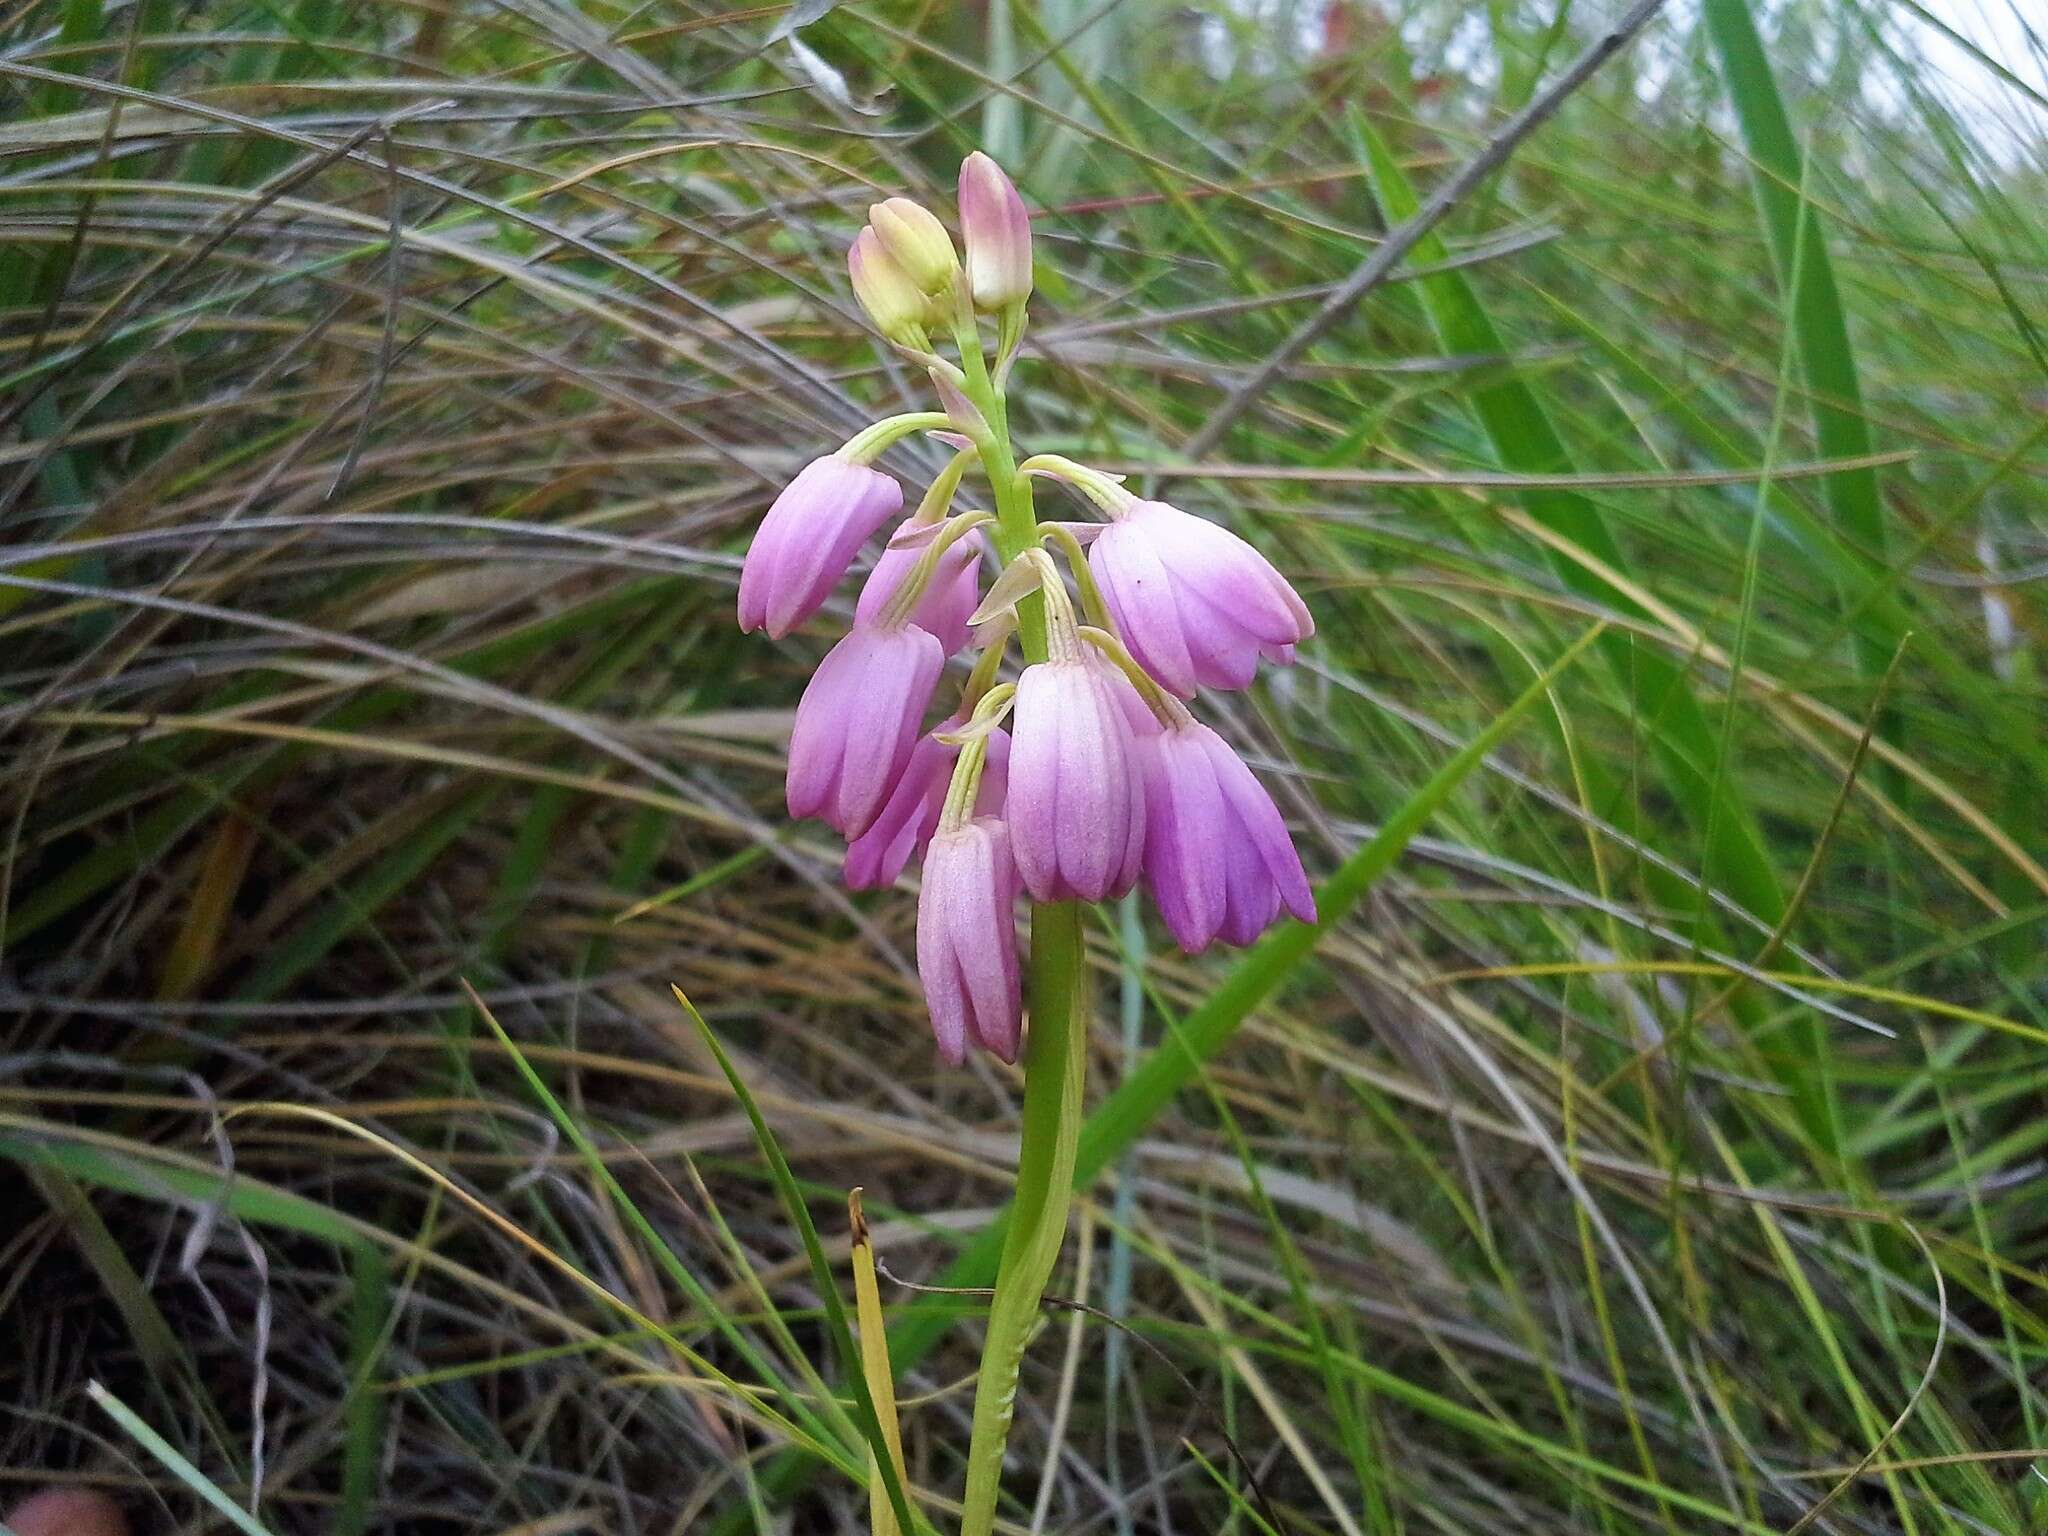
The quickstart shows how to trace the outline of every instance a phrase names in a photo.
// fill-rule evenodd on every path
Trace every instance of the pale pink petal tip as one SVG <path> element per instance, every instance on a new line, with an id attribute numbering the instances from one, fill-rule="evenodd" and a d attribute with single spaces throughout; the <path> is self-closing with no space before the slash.
<path id="1" fill-rule="evenodd" d="M 965 252 L 964 265 L 973 301 L 978 308 L 993 312 L 1027 299 L 1032 289 L 1032 264 L 1029 214 L 1011 179 L 992 158 L 978 151 L 969 155 L 961 166 L 958 187 L 959 211 Z"/>

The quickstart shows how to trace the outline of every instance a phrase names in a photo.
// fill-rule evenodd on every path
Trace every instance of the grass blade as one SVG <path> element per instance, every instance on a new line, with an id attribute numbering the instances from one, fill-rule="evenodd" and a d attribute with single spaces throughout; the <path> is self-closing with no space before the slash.
<path id="1" fill-rule="evenodd" d="M 890 1509 L 902 1532 L 918 1533 L 930 1527 L 915 1515 L 897 1471 L 896 1455 L 867 1385 L 862 1354 L 853 1339 L 838 1286 L 805 1201 L 787 1161 L 748 1088 L 713 1031 L 679 987 L 670 988 L 719 1065 L 749 1121 L 786 1213 L 799 1231 L 824 1308 L 828 1332 L 854 1394 L 858 1424 L 886 1492 Z"/>
<path id="2" fill-rule="evenodd" d="M 247 1536 L 272 1536 L 267 1528 L 230 1498 L 167 1441 L 97 1381 L 87 1383 L 87 1394 L 157 1462 Z"/>
<path id="3" fill-rule="evenodd" d="M 1290 922 L 1272 930 L 1244 956 L 1205 1002 L 1186 1016 L 1171 1041 L 1152 1052 L 1088 1118 L 1081 1131 L 1074 1172 L 1075 1187 L 1084 1188 L 1134 1142 L 1199 1069 L 1225 1045 L 1252 1010 L 1272 994 L 1310 957 L 1318 939 L 1344 920 L 1463 781 L 1496 748 L 1605 629 L 1598 624 L 1581 636 L 1478 735 L 1444 764 L 1317 890 L 1317 924 Z M 982 1287 L 993 1277 L 1008 1222 L 1007 1212 L 989 1225 L 955 1260 L 942 1283 L 949 1287 Z M 942 1308 L 914 1308 L 891 1335 L 891 1358 L 899 1372 L 920 1360 L 937 1342 L 951 1318 Z"/>

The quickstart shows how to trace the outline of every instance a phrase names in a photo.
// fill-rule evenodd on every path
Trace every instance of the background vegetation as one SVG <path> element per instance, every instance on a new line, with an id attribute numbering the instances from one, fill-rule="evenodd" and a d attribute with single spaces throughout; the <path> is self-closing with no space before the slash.
<path id="1" fill-rule="evenodd" d="M 0 10 L 0 827 L 0 1067 L 0 1478 L 110 1488 L 153 1530 L 827 1531 L 867 1519 L 811 1270 L 734 1093 L 667 987 L 699 1003 L 788 1155 L 836 1262 L 858 1182 L 890 1274 L 930 1283 L 1009 1195 L 1017 1080 L 995 1064 L 939 1069 L 907 961 L 913 901 L 841 894 L 828 835 L 782 823 L 779 742 L 828 625 L 778 647 L 733 631 L 736 557 L 771 492 L 805 459 L 914 395 L 851 305 L 841 255 L 870 200 L 906 190 L 944 208 L 960 154 L 990 147 L 1043 211 L 1025 440 L 1135 471 L 1173 464 L 1234 389 L 1244 406 L 1171 493 L 1260 542 L 1308 591 L 1322 630 L 1290 674 L 1213 709 L 1277 785 L 1314 872 L 1333 871 L 1598 620 L 1608 626 L 1459 783 L 1356 908 L 1183 1089 L 1121 1117 L 1053 1290 L 1098 1310 L 1052 1312 L 1026 1368 L 1006 1517 L 1057 1532 L 1778 1531 L 2000 1533 L 2046 1528 L 2048 878 L 2040 581 L 2048 555 L 2048 187 L 2041 37 L 2013 7 L 2001 57 L 1978 54 L 1915 0 L 1669 5 L 1381 286 L 1259 382 L 1333 286 L 1619 13 L 1588 4 L 1167 6 L 1153 0 L 762 6 L 21 0 Z M 1097 1093 L 1158 1052 L 1233 963 L 1164 951 L 1133 912 L 1098 928 Z M 884 1282 L 886 1308 L 934 1346 L 903 1379 L 910 1479 L 942 1528 L 959 1480 L 979 1305 Z"/>

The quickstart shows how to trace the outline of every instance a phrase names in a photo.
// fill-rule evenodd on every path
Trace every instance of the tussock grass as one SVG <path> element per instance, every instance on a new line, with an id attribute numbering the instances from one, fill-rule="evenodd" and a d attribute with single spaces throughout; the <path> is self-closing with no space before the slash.
<path id="1" fill-rule="evenodd" d="M 1021 1530 L 1397 1532 L 2022 1532 L 2048 1519 L 2043 1301 L 2048 763 L 2038 657 L 2048 439 L 2042 33 L 1998 57 L 1943 41 L 1952 18 L 1913 4 L 1673 9 L 1596 75 L 1396 272 L 1261 388 L 1195 465 L 1184 446 L 1376 244 L 1613 18 L 1572 9 L 1342 6 L 1314 49 L 1277 20 L 1154 5 L 839 6 L 788 41 L 781 9 L 101 4 L 16 6 L 0 28 L 0 827 L 5 1481 L 104 1485 L 159 1529 L 377 1530 L 865 1530 L 868 1403 L 818 1263 L 847 1290 L 846 1189 L 862 1185 L 898 1354 L 905 1493 L 942 1530 L 960 1481 L 980 1300 L 903 1285 L 972 1280 L 974 1239 L 1011 1196 L 1018 1081 L 990 1063 L 938 1070 L 913 982 L 908 894 L 848 898 L 827 837 L 781 818 L 780 733 L 825 630 L 771 648 L 733 632 L 731 592 L 750 523 L 797 465 L 913 393 L 856 318 L 840 255 L 870 200 L 904 190 L 939 205 L 964 148 L 997 146 L 1039 209 L 1040 297 L 1018 428 L 1033 447 L 1115 464 L 1258 540 L 1305 586 L 1321 629 L 1294 671 L 1210 709 L 1272 780 L 1318 876 L 1380 846 L 1320 942 L 1186 961 L 1113 910 L 1095 928 L 1093 1180 L 1054 1290 L 1068 1296 L 1026 1364 L 1006 1514 Z M 1593 647 L 1506 720 L 1512 702 L 1599 624 Z M 744 1095 L 668 992 L 700 1006 Z"/>

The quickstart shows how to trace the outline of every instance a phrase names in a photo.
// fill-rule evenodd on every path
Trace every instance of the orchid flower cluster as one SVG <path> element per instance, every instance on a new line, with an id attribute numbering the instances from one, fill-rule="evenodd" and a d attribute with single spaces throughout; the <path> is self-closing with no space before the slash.
<path id="1" fill-rule="evenodd" d="M 903 488 L 873 460 L 909 434 L 931 432 L 956 450 L 913 512 L 898 523 L 860 590 L 853 627 L 820 663 L 797 708 L 786 775 L 789 814 L 821 819 L 848 839 L 843 878 L 854 890 L 886 886 L 922 856 L 916 955 L 941 1055 L 957 1065 L 972 1042 L 1014 1062 L 1023 1030 L 1014 900 L 1098 902 L 1144 884 L 1183 951 L 1249 943 L 1284 911 L 1313 922 L 1315 910 L 1301 861 L 1275 803 L 1238 755 L 1186 707 L 1199 688 L 1244 689 L 1261 659 L 1286 664 L 1314 627 L 1301 597 L 1252 546 L 1217 524 L 1127 491 L 1117 478 L 1053 454 L 1017 461 L 1008 434 L 1005 384 L 1022 337 L 1033 276 L 1028 212 L 996 162 L 976 152 L 959 172 L 960 253 L 933 213 L 904 197 L 876 204 L 848 254 L 854 292 L 878 331 L 929 372 L 946 410 L 889 417 L 804 467 L 769 507 L 744 562 L 738 597 L 739 626 L 780 638 L 814 615 L 845 575 L 862 546 L 902 512 Z M 1100 523 L 1037 522 L 1030 505 L 1033 477 L 1062 480 L 1103 515 Z M 926 728 L 949 657 L 979 647 L 956 705 Z M 953 508 L 969 472 L 988 476 L 998 514 Z M 930 336 L 951 327 L 961 365 L 936 354 Z M 1014 682 L 1000 680 L 1013 637 L 1025 663 Z M 982 352 L 981 316 L 996 319 L 994 363 Z M 1001 570 L 984 595 L 981 576 L 992 554 Z"/>

